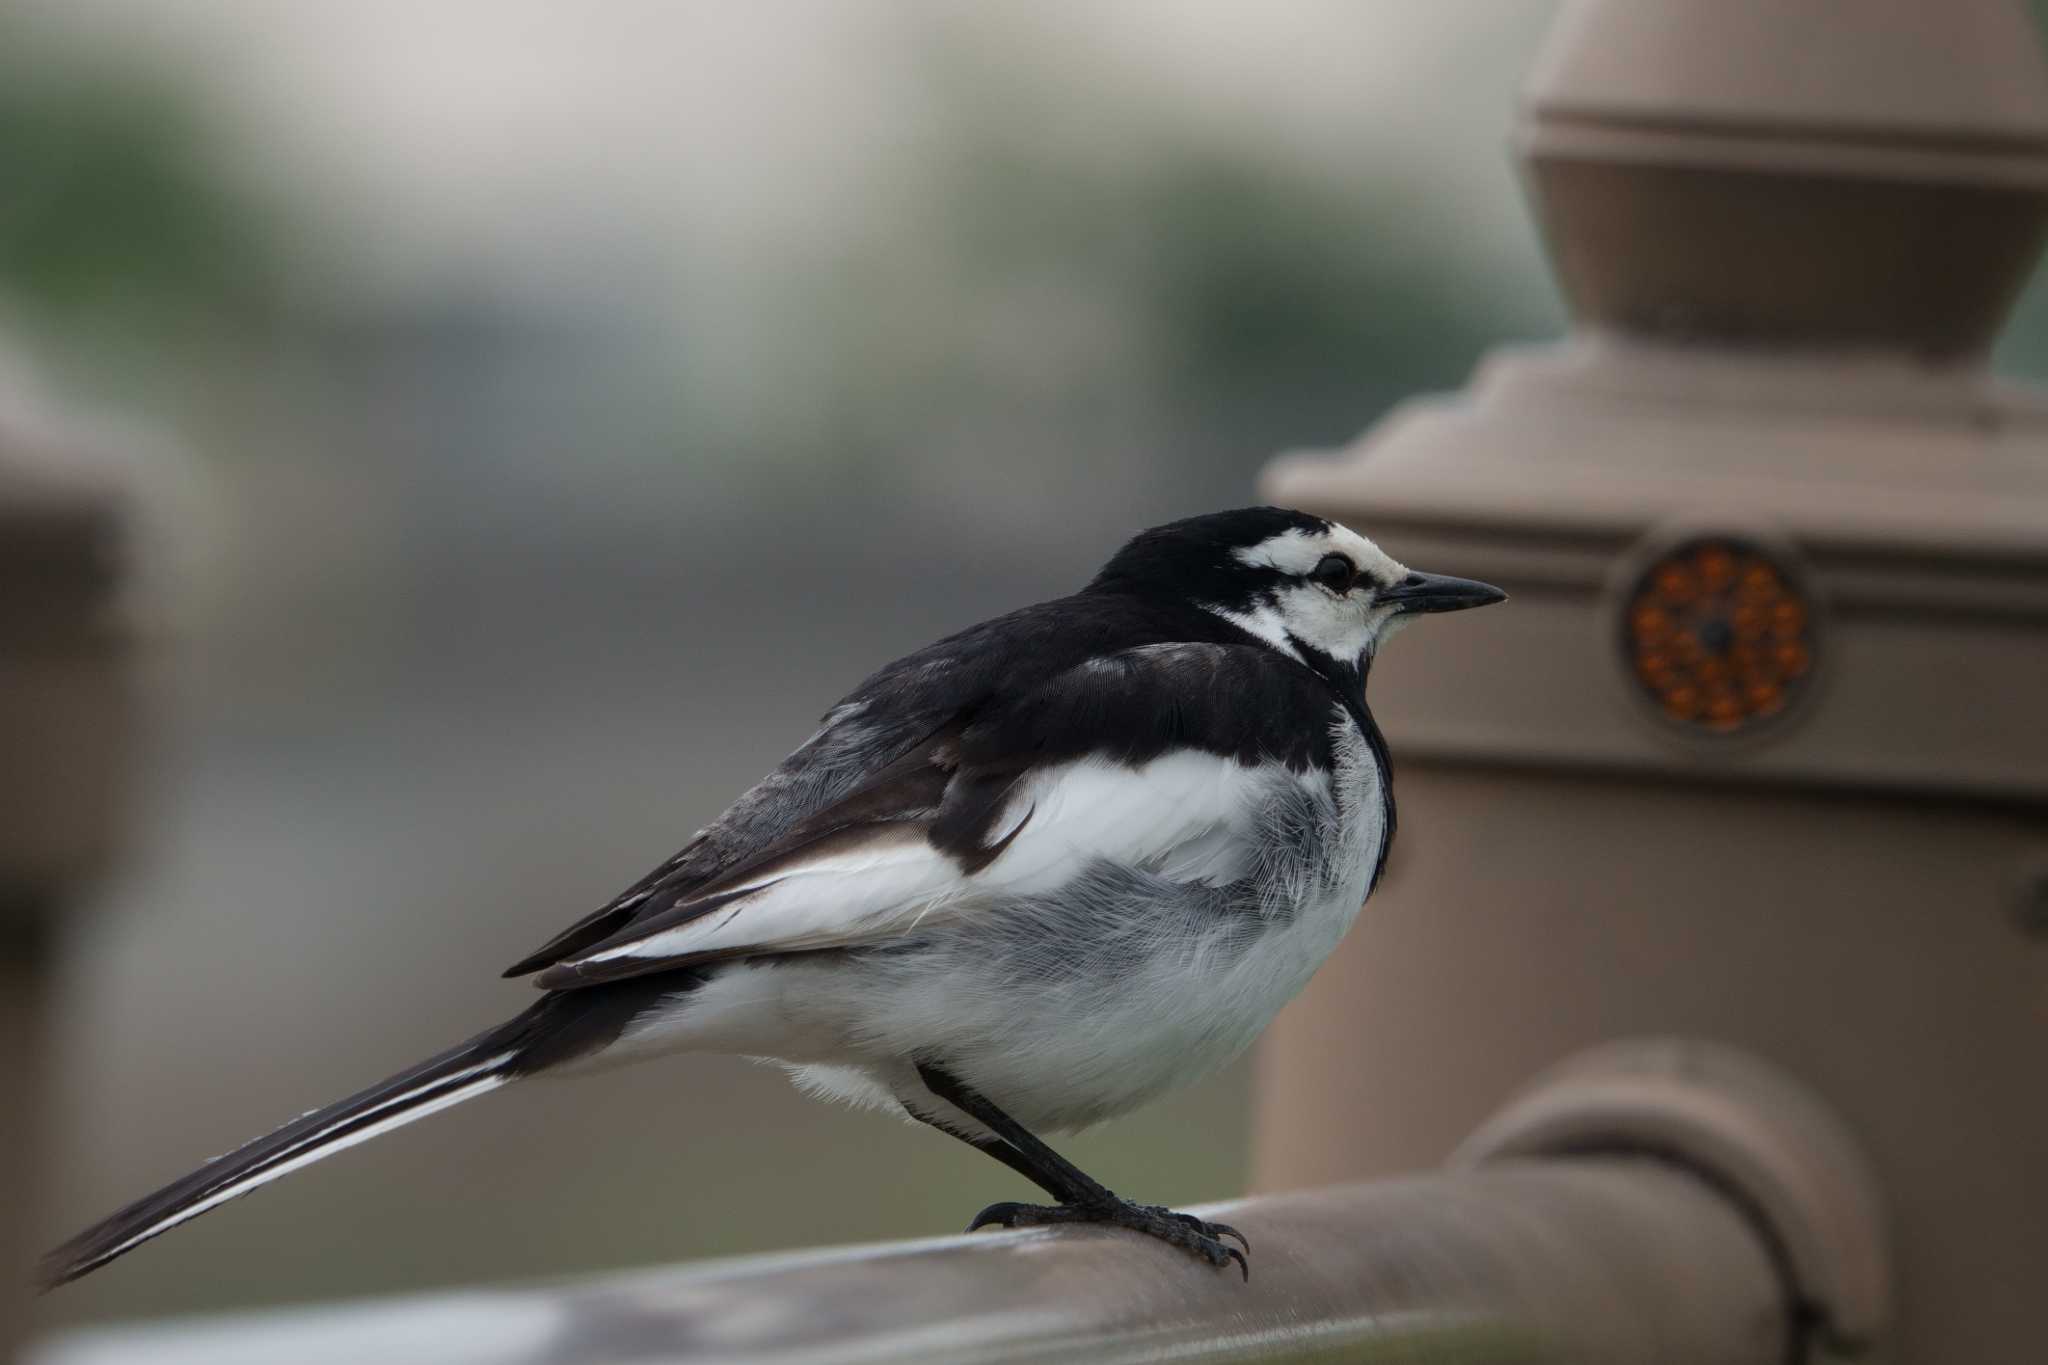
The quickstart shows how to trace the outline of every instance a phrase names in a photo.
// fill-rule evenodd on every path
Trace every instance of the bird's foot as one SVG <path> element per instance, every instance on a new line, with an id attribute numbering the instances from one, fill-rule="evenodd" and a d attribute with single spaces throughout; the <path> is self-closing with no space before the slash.
<path id="1" fill-rule="evenodd" d="M 1017 1228 L 1080 1223 L 1122 1227 L 1155 1238 L 1219 1267 L 1235 1261 L 1248 1282 L 1248 1239 L 1237 1229 L 1222 1222 L 1210 1222 L 1160 1206 L 1143 1206 L 1119 1199 L 1104 1203 L 1039 1205 L 1005 1202 L 990 1205 L 975 1216 L 967 1230 L 972 1231 L 988 1225 Z M 1228 1246 L 1222 1238 L 1235 1238 L 1244 1248 Z"/>

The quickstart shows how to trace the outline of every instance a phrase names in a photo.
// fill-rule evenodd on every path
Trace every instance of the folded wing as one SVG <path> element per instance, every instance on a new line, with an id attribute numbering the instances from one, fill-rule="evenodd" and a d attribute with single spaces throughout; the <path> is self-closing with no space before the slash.
<path id="1" fill-rule="evenodd" d="M 1248 835 L 1275 782 L 1312 780 L 1326 765 L 1333 694 L 1309 670 L 1256 647 L 1209 644 L 1151 645 L 1077 665 L 964 723 L 946 725 L 849 793 L 803 819 L 755 855 L 699 884 L 667 906 L 567 954 L 539 976 L 542 987 L 571 988 L 715 959 L 873 945 L 907 934 L 930 917 L 989 913 L 1008 896 L 1051 893 L 1099 859 L 1141 868 L 1180 880 L 1226 882 L 1244 874 Z"/>
<path id="2" fill-rule="evenodd" d="M 826 715 L 818 731 L 684 847 L 625 891 L 507 969 L 505 976 L 521 976 L 550 966 L 667 913 L 715 881 L 782 842 L 799 825 L 863 787 L 871 786 L 894 764 L 933 742 L 940 729 L 965 723 L 1005 690 L 1029 688 L 1096 651 L 1102 638 L 1130 630 L 1130 623 L 1094 604 L 1084 610 L 1073 597 L 1028 607 L 970 628 L 897 660 L 871 676 Z"/>

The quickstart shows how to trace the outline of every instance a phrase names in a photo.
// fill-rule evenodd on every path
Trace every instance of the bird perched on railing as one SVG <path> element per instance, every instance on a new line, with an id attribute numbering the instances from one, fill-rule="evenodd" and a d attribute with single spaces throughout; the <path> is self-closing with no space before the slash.
<path id="1" fill-rule="evenodd" d="M 1301 512 L 1255 507 L 1178 521 L 1135 536 L 1082 591 L 974 626 L 883 668 L 827 713 L 821 728 L 672 858 L 505 973 L 536 976 L 544 996 L 512 1021 L 226 1154 L 87 1230 L 41 1262 L 49 1286 L 82 1276 L 164 1231 L 311 1162 L 517 1079 L 640 1054 L 695 1050 L 778 1058 L 809 1091 L 896 1110 L 968 1142 L 1038 1184 L 1056 1203 L 990 1205 L 969 1226 L 1105 1223 L 1144 1233 L 1217 1264 L 1249 1269 L 1234 1228 L 1119 1198 L 1046 1146 L 1039 1133 L 1074 1129 L 1123 1113 L 1236 1057 L 1305 983 L 1350 927 L 1382 869 L 1396 824 L 1387 751 L 1364 698 L 1375 651 L 1415 616 L 1497 603 L 1505 594 L 1483 583 L 1411 571 L 1347 528 Z"/>

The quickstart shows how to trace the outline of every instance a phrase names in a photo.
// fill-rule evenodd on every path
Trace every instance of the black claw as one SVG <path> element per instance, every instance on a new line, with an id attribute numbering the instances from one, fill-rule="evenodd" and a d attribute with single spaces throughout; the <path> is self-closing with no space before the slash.
<path id="1" fill-rule="evenodd" d="M 1230 1237 L 1237 1239 L 1247 1254 L 1251 1250 L 1248 1239 L 1239 1229 L 1226 1223 L 1207 1221 L 1188 1213 L 1178 1212 L 1158 1206 L 1143 1206 L 1149 1211 L 1185 1224 L 1200 1234 L 1212 1238 Z"/>
<path id="2" fill-rule="evenodd" d="M 1249 1254 L 1251 1250 L 1248 1238 L 1238 1229 L 1231 1225 L 1219 1222 L 1208 1222 L 1203 1225 L 1204 1231 L 1210 1236 L 1218 1238 L 1227 1237 L 1234 1238 L 1242 1245 L 1244 1253 Z"/>
<path id="3" fill-rule="evenodd" d="M 965 1230 L 970 1233 L 988 1225 L 997 1225 L 1007 1228 L 1015 1227 L 1018 1214 L 1028 1206 L 1012 1202 L 996 1202 L 978 1212 Z"/>
<path id="4" fill-rule="evenodd" d="M 994 1203 L 978 1213 L 967 1229 L 971 1232 L 989 1224 L 1012 1228 L 1075 1223 L 1095 1223 L 1121 1227 L 1147 1235 L 1198 1256 L 1217 1268 L 1235 1261 L 1247 1283 L 1249 1244 L 1243 1233 L 1228 1224 L 1214 1223 L 1158 1206 L 1141 1206 L 1119 1200 L 1097 1205 L 1033 1205 L 1008 1202 Z M 1223 1243 L 1222 1238 L 1231 1236 L 1243 1245 L 1243 1250 Z"/>

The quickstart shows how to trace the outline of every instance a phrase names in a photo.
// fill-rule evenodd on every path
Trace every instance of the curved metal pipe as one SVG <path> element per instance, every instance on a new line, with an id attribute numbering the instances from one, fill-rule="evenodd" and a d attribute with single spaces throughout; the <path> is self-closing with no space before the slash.
<path id="1" fill-rule="evenodd" d="M 612 1361 L 719 1361 L 736 1365 L 1060 1361 L 1131 1365 L 1141 1362 L 1556 1362 L 1567 1365 L 1786 1365 L 1793 1340 L 1788 1293 L 1764 1239 L 1735 1204 L 1686 1171 L 1646 1157 L 1514 1160 L 1481 1169 L 1248 1199 L 1212 1210 L 1246 1230 L 1255 1249 L 1249 1285 L 1121 1232 L 1067 1229 L 991 1234 L 793 1254 L 530 1289 L 487 1291 L 148 1331 L 81 1334 L 60 1345 L 45 1365 L 119 1365 L 123 1362 L 357 1362 L 368 1359 L 547 1365 Z"/>

